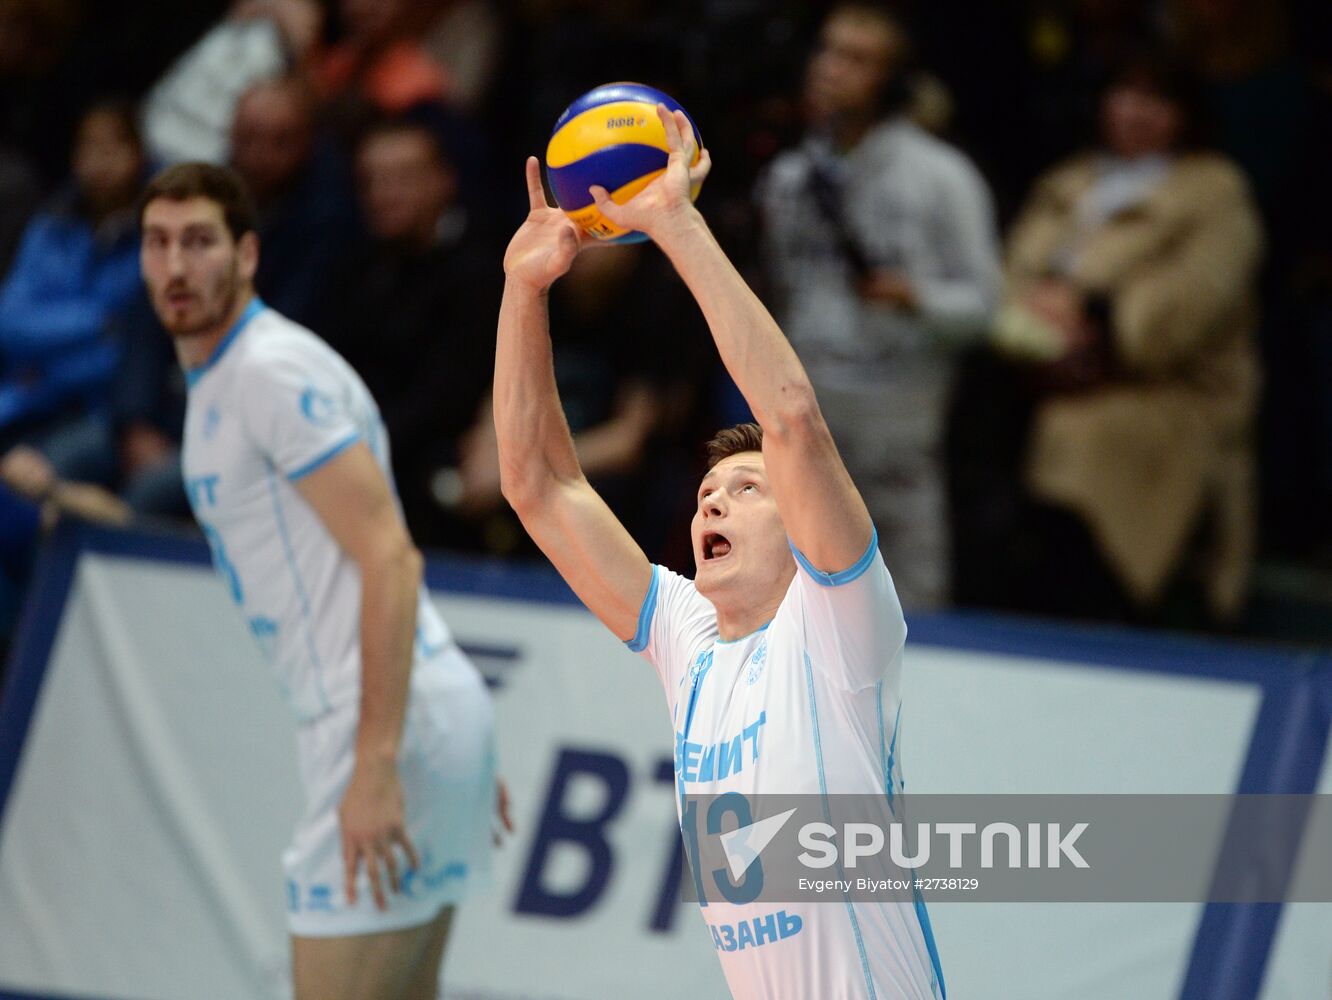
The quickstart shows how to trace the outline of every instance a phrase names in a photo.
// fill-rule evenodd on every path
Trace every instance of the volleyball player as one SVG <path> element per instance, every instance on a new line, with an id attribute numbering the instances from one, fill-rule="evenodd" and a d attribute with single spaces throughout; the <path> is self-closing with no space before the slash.
<path id="1" fill-rule="evenodd" d="M 901 787 L 898 726 L 905 624 L 869 515 L 837 452 L 803 368 L 777 325 L 716 243 L 688 195 L 711 166 L 705 152 L 691 172 L 692 131 L 683 115 L 658 107 L 671 148 L 667 171 L 624 205 L 613 205 L 602 188 L 591 191 L 603 213 L 615 224 L 649 234 L 667 255 L 702 308 L 723 361 L 758 421 L 719 433 L 709 445 L 711 467 L 701 482 L 691 532 L 697 574 L 692 581 L 651 563 L 582 475 L 558 399 L 552 368 L 546 294 L 590 240 L 545 200 L 536 159 L 526 162 L 530 214 L 509 243 L 498 333 L 494 402 L 504 493 L 530 533 L 586 605 L 610 630 L 651 661 L 664 687 L 678 748 L 731 746 L 743 734 L 743 753 L 725 767 L 677 752 L 678 797 L 728 792 L 883 795 Z M 703 910 L 733 995 L 745 998 L 943 997 L 943 977 L 923 903 L 902 901 L 732 905 L 713 901 Z"/>
<path id="2" fill-rule="evenodd" d="M 190 162 L 169 168 L 151 181 L 141 200 L 142 271 L 156 312 L 172 338 L 189 385 L 183 456 L 186 490 L 228 590 L 270 662 L 298 721 L 298 756 L 307 802 L 283 862 L 286 871 L 295 992 L 300 1000 L 351 998 L 434 998 L 453 907 L 488 870 L 495 788 L 492 708 L 480 676 L 457 647 L 422 586 L 422 560 L 402 521 L 389 470 L 389 446 L 375 402 L 353 370 L 317 336 L 264 306 L 251 286 L 260 253 L 252 205 L 238 176 L 223 167 Z"/>

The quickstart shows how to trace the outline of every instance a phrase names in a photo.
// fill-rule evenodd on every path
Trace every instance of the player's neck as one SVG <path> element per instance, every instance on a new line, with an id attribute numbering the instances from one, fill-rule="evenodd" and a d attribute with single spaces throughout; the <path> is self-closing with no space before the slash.
<path id="1" fill-rule="evenodd" d="M 719 639 L 725 642 L 732 642 L 757 632 L 773 619 L 785 593 L 785 586 L 781 592 L 757 603 L 750 599 L 740 599 L 733 604 L 723 599 L 712 599 L 717 612 Z"/>
<path id="2" fill-rule="evenodd" d="M 220 323 L 204 332 L 186 336 L 179 336 L 174 339 L 175 350 L 181 367 L 187 372 L 206 364 L 214 355 L 218 347 L 242 315 L 256 294 L 251 286 L 239 291 L 231 308 Z"/>

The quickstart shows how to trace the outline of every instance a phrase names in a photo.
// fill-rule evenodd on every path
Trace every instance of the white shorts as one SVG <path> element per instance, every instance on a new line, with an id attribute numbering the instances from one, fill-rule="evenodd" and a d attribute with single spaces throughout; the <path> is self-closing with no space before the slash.
<path id="1" fill-rule="evenodd" d="M 347 904 L 337 811 L 352 772 L 358 715 L 357 706 L 337 710 L 299 727 L 297 737 L 299 762 L 307 805 L 282 860 L 287 878 L 288 927 L 293 935 L 305 937 L 351 936 L 421 925 L 489 879 L 496 790 L 493 709 L 481 676 L 456 646 L 451 646 L 413 671 L 398 762 L 405 803 L 407 832 L 419 856 L 420 867 L 403 875 L 399 892 L 386 892 L 387 910 L 377 910 L 364 866 L 358 872 L 356 905 Z"/>

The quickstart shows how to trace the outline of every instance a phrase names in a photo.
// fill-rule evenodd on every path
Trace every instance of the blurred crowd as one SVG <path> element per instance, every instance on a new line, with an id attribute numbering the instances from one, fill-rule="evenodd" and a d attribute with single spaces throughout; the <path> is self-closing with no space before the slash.
<path id="1" fill-rule="evenodd" d="M 178 454 L 186 385 L 138 280 L 136 194 L 156 168 L 190 158 L 230 164 L 248 181 L 260 211 L 262 299 L 328 340 L 360 373 L 382 406 L 405 516 L 423 547 L 530 560 L 538 555 L 501 499 L 489 391 L 504 242 L 524 212 L 522 158 L 541 152 L 563 106 L 595 84 L 631 78 L 663 88 L 689 108 L 716 163 L 700 202 L 716 233 L 778 318 L 812 376 L 827 420 L 878 525 L 886 560 L 909 610 L 962 606 L 1188 628 L 1283 634 L 1282 602 L 1332 611 L 1332 26 L 1324 0 L 901 0 L 895 4 L 735 0 L 203 0 L 197 3 L 0 0 L 0 633 L 14 620 L 44 527 L 63 514 L 114 522 L 188 520 Z M 747 415 L 685 290 L 650 244 L 587 252 L 551 295 L 557 379 L 584 468 L 652 558 L 692 574 L 687 526 L 703 461 L 697 443 Z"/>

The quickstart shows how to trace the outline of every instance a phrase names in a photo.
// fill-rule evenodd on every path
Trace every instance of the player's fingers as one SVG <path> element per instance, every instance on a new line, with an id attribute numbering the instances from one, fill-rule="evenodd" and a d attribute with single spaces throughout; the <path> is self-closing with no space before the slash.
<path id="1" fill-rule="evenodd" d="M 400 883 L 397 863 L 394 853 L 393 842 L 391 841 L 382 847 L 380 854 L 387 877 L 388 887 L 394 893 L 398 892 Z"/>
<path id="2" fill-rule="evenodd" d="M 511 833 L 515 830 L 511 814 L 509 793 L 506 785 L 501 781 L 499 789 L 499 814 L 502 825 L 506 832 Z"/>
<path id="3" fill-rule="evenodd" d="M 399 829 L 395 835 L 395 839 L 398 845 L 402 848 L 411 869 L 419 869 L 420 866 L 419 857 L 412 841 L 406 831 Z"/>
<path id="4" fill-rule="evenodd" d="M 674 154 L 683 150 L 683 143 L 679 125 L 673 113 L 667 109 L 663 103 L 657 103 L 656 108 L 658 116 L 662 123 L 666 134 L 667 148 L 670 153 Z"/>
<path id="5" fill-rule="evenodd" d="M 686 156 L 686 162 L 692 162 L 697 150 L 697 144 L 692 127 L 685 113 L 681 110 L 676 110 L 673 114 L 678 131 L 681 136 L 681 147 Z"/>
<path id="6" fill-rule="evenodd" d="M 689 177 L 691 186 L 696 186 L 702 183 L 709 173 L 712 165 L 710 153 L 707 149 L 703 149 L 700 153 L 698 162 L 690 168 Z"/>
<path id="7" fill-rule="evenodd" d="M 540 174 L 539 162 L 535 156 L 528 156 L 525 167 L 526 179 L 529 197 L 529 210 L 537 210 L 548 207 Z"/>
<path id="8" fill-rule="evenodd" d="M 377 908 L 382 911 L 388 908 L 384 892 L 383 882 L 379 867 L 379 852 L 376 848 L 365 852 L 365 866 L 370 880 L 373 899 Z"/>
<path id="9" fill-rule="evenodd" d="M 614 203 L 606 189 L 599 185 L 592 185 L 588 190 L 601 213 L 616 224 L 620 223 L 619 213 L 621 208 Z"/>
<path id="10" fill-rule="evenodd" d="M 359 852 L 344 836 L 343 841 L 344 877 L 345 892 L 349 905 L 356 905 L 356 877 L 359 864 Z"/>

